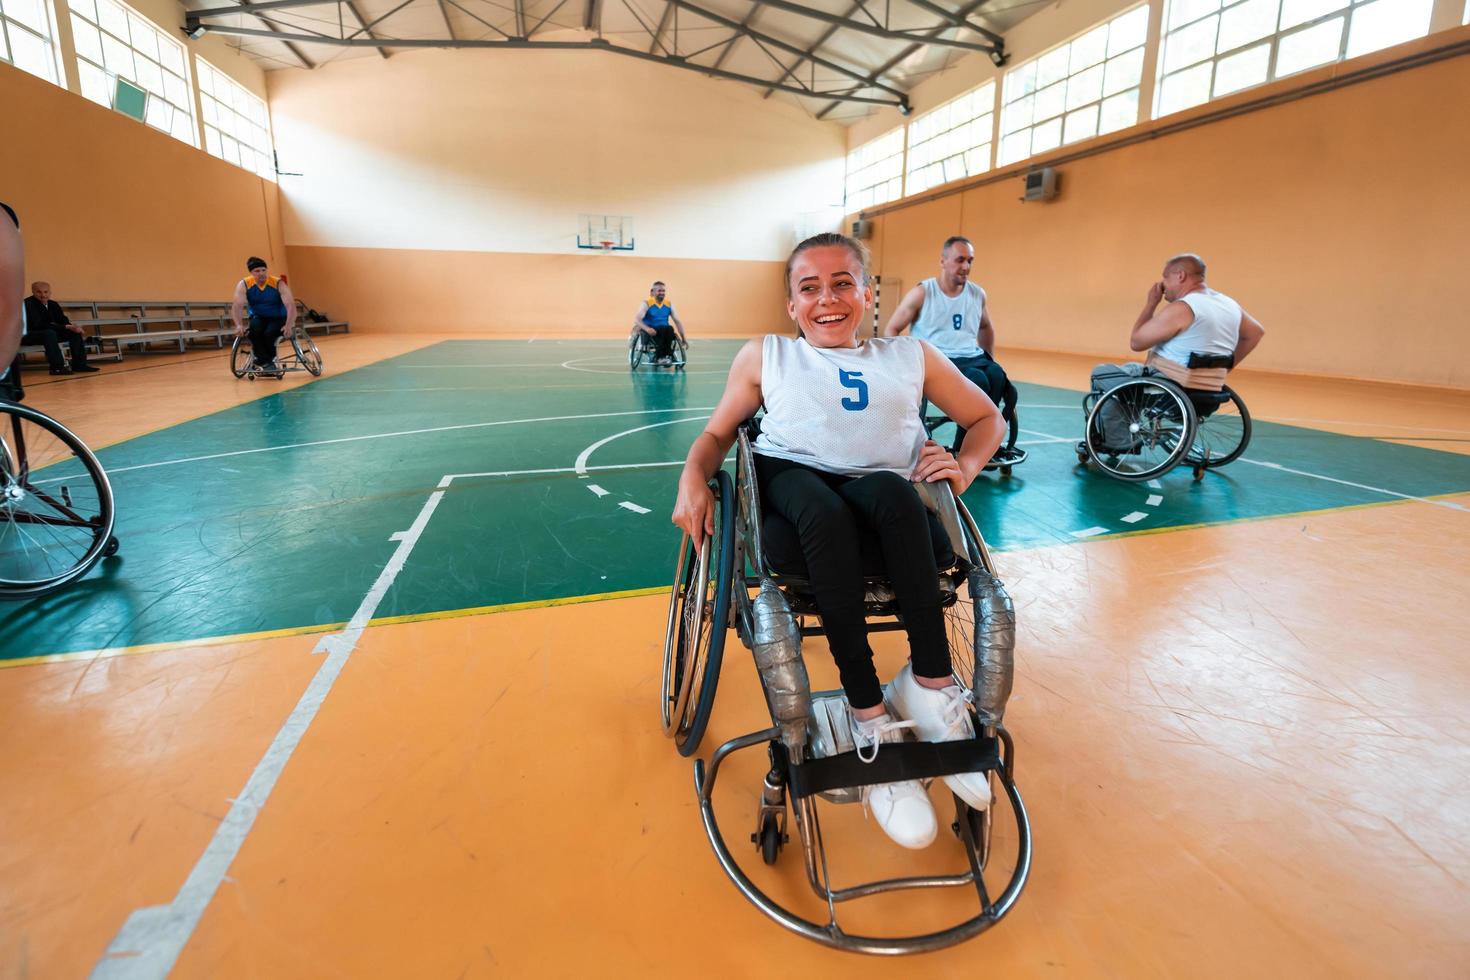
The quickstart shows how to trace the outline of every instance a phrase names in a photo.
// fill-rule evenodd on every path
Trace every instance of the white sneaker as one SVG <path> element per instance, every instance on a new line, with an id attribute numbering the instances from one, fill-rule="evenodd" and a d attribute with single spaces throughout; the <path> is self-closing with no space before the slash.
<path id="1" fill-rule="evenodd" d="M 862 787 L 862 798 L 864 806 L 888 837 L 901 846 L 912 849 L 921 849 L 932 843 L 937 833 L 937 817 L 927 793 L 918 780 L 908 780 Z M 903 741 L 903 729 L 913 727 L 913 722 L 896 721 L 886 713 L 873 719 L 862 721 L 853 718 L 851 724 L 856 753 L 861 761 L 870 762 L 876 759 L 880 743 L 898 743 Z"/>
<path id="2" fill-rule="evenodd" d="M 969 697 L 959 685 L 953 684 L 938 690 L 923 687 L 914 679 L 911 665 L 905 665 L 890 686 L 890 701 L 900 715 L 916 725 L 916 732 L 923 741 L 940 742 L 974 738 L 974 731 L 968 711 Z M 992 798 L 988 777 L 984 771 L 943 776 L 947 786 L 973 809 L 981 810 L 989 808 Z"/>

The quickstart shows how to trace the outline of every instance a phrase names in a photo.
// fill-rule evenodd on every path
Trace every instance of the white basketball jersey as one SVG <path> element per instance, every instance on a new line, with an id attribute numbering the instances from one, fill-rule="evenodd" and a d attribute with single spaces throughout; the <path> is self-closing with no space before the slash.
<path id="1" fill-rule="evenodd" d="M 1152 352 L 1179 364 L 1187 364 L 1191 352 L 1226 355 L 1233 354 L 1238 344 L 1242 309 L 1231 297 L 1207 288 L 1188 294 L 1179 299 L 1191 308 L 1194 318 L 1190 325 L 1174 337 L 1154 347 Z"/>
<path id="2" fill-rule="evenodd" d="M 764 455 L 795 461 L 823 471 L 853 476 L 890 471 L 909 478 L 916 466 L 926 435 L 918 414 L 925 376 L 922 344 L 909 337 L 869 339 L 856 348 L 815 348 L 804 339 L 768 335 L 763 340 L 761 389 L 766 412 L 753 450 Z"/>
<path id="3" fill-rule="evenodd" d="M 986 297 L 984 290 L 968 280 L 957 297 L 948 297 L 940 288 L 936 277 L 923 280 L 924 299 L 920 314 L 911 327 L 912 336 L 929 342 L 948 356 L 973 356 L 984 353 L 977 340 Z"/>

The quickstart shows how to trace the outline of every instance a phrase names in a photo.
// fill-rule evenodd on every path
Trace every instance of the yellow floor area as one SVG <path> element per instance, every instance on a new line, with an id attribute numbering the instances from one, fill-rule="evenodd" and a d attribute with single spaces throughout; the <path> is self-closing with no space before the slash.
<path id="1" fill-rule="evenodd" d="M 1470 748 L 1462 724 L 1470 689 L 1466 512 L 1415 500 L 1399 503 L 1007 553 L 996 560 L 1018 607 L 1017 680 L 1007 719 L 1036 840 L 1032 879 L 1009 917 L 970 944 L 896 964 L 826 951 L 772 925 L 739 895 L 716 864 L 699 821 L 690 766 L 659 733 L 657 704 L 665 597 L 655 596 L 369 628 L 285 770 L 173 972 L 174 977 L 795 976 L 1100 977 L 1466 977 L 1470 968 Z M 321 662 L 314 635 L 0 669 L 0 882 L 0 976 L 86 976 L 131 911 L 170 902 Z M 59 411 L 91 440 L 111 442 L 253 397 L 220 370 L 179 364 L 34 388 L 29 403 Z M 1249 404 L 1264 417 L 1367 435 L 1374 425 L 1470 430 L 1470 394 L 1261 377 L 1249 377 Z M 743 840 L 753 825 L 764 756 L 750 751 L 722 773 L 717 805 L 729 839 L 761 886 L 819 916 L 794 846 L 769 870 Z M 957 868 L 961 853 L 948 836 L 917 856 L 891 845 L 857 807 L 826 808 L 823 825 L 839 879 L 902 868 Z M 732 636 L 706 747 L 768 724 L 750 656 Z M 973 913 L 974 898 L 954 890 L 876 899 L 852 921 L 873 929 L 947 925 Z M 426 338 L 346 335 L 321 343 L 334 369 L 414 349 Z M 1021 380 L 1081 387 L 1076 358 L 1024 353 L 1010 363 Z M 837 684 L 820 640 L 808 644 L 814 688 Z M 885 680 L 901 665 L 900 644 L 887 634 L 876 643 Z M 1007 860 L 1008 828 L 1000 827 L 995 859 Z"/>

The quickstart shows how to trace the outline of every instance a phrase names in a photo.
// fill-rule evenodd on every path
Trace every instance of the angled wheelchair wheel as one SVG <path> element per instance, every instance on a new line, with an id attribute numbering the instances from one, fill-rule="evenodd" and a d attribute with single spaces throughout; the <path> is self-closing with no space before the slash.
<path id="1" fill-rule="evenodd" d="M 302 329 L 294 329 L 290 339 L 298 360 L 312 376 L 318 377 L 322 374 L 323 362 L 318 348 L 311 337 Z"/>
<path id="2" fill-rule="evenodd" d="M 1199 414 L 1195 438 L 1185 460 L 1198 469 L 1210 469 L 1224 466 L 1238 458 L 1249 445 L 1252 428 L 1251 417 L 1243 401 L 1235 391 L 1226 386 L 1220 394 L 1226 397 L 1207 414 Z"/>
<path id="3" fill-rule="evenodd" d="M 16 404 L 0 402 L 0 598 L 29 598 L 57 590 L 85 575 L 103 556 L 115 552 L 113 496 L 105 472 L 91 451 L 62 424 L 39 412 Z"/>
<path id="4" fill-rule="evenodd" d="M 661 719 L 664 733 L 674 739 L 681 755 L 690 756 L 697 750 L 712 712 L 729 621 L 734 575 L 736 513 L 733 480 L 723 469 L 711 482 L 716 504 L 715 531 L 696 552 L 686 535 L 681 543 L 666 627 L 662 681 Z"/>
<path id="5" fill-rule="evenodd" d="M 635 331 L 630 335 L 629 346 L 629 363 L 630 369 L 636 369 L 642 361 L 644 354 L 641 331 Z"/>
<path id="6" fill-rule="evenodd" d="M 1137 378 L 1122 383 L 1096 398 L 1087 419 L 1085 443 L 1090 459 L 1111 477 L 1128 481 L 1144 481 L 1163 475 L 1184 459 L 1193 442 L 1197 425 L 1195 409 L 1182 388 L 1163 378 Z M 1109 445 L 1104 436 L 1104 419 L 1115 432 L 1122 432 L 1125 445 Z"/>
<path id="7" fill-rule="evenodd" d="M 677 369 L 685 367 L 687 360 L 685 346 L 676 340 L 671 347 L 672 366 Z"/>
<path id="8" fill-rule="evenodd" d="M 245 377 L 250 366 L 252 358 L 252 351 L 248 337 L 238 336 L 233 339 L 230 357 L 230 364 L 232 373 L 237 379 Z"/>

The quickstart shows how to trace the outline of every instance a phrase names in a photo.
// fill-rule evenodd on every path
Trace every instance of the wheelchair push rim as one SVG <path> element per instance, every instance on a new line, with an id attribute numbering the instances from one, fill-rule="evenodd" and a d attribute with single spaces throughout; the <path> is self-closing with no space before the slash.
<path id="1" fill-rule="evenodd" d="M 697 750 L 712 712 L 730 617 L 730 605 L 734 586 L 735 530 L 734 489 L 730 475 L 722 469 L 710 483 L 715 496 L 715 534 L 708 536 L 697 551 L 691 547 L 687 534 L 682 538 L 666 623 L 661 690 L 661 721 L 664 734 L 674 739 L 680 755 L 689 756 Z"/>
<path id="2" fill-rule="evenodd" d="M 323 370 L 323 363 L 319 349 L 307 332 L 300 328 L 295 328 L 290 339 L 297 358 L 301 365 L 314 377 L 319 377 Z"/>
<path id="3" fill-rule="evenodd" d="M 96 456 L 66 427 L 42 413 L 13 403 L 0 402 L 0 598 L 26 598 L 50 593 L 85 575 L 102 557 L 116 552 L 118 546 L 112 534 L 115 516 L 111 486 Z"/>
<path id="4" fill-rule="evenodd" d="M 1193 443 L 1197 422 L 1193 406 L 1183 390 L 1167 380 L 1158 378 L 1138 378 L 1121 383 L 1095 399 L 1087 418 L 1085 443 L 1089 458 L 1108 475 L 1121 480 L 1136 482 L 1149 480 L 1167 473 L 1183 459 Z M 1130 446 L 1108 446 L 1103 438 L 1102 417 L 1110 407 L 1117 409 L 1122 424 L 1127 427 Z"/>
<path id="5" fill-rule="evenodd" d="M 251 364 L 252 355 L 247 336 L 235 336 L 231 347 L 230 364 L 232 373 L 236 379 L 244 378 Z"/>
<path id="6" fill-rule="evenodd" d="M 1229 398 L 1207 415 L 1198 417 L 1196 434 L 1186 459 L 1187 463 L 1197 468 L 1210 469 L 1222 467 L 1240 457 L 1249 445 L 1252 431 L 1251 417 L 1245 403 L 1234 390 L 1226 386 L 1221 393 Z"/>

